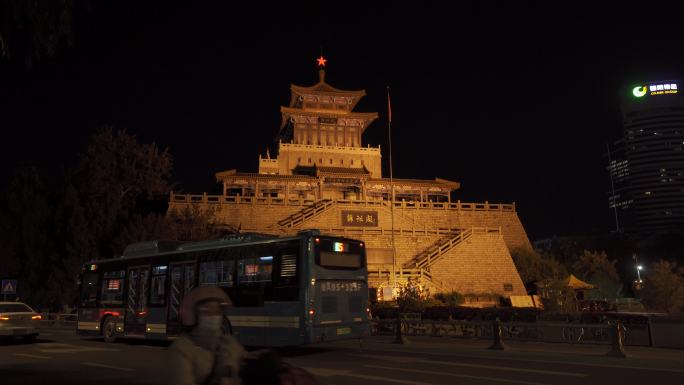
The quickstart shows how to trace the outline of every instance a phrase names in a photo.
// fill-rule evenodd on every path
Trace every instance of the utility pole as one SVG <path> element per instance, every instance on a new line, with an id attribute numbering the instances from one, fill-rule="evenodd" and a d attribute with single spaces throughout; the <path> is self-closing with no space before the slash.
<path id="1" fill-rule="evenodd" d="M 390 190 L 391 232 L 391 240 L 393 253 L 392 276 L 391 287 L 392 285 L 392 296 L 394 296 L 394 291 L 397 285 L 396 274 L 396 249 L 394 237 L 394 208 L 395 194 L 393 182 L 392 148 L 391 131 L 391 115 L 390 92 L 390 88 L 387 84 L 388 110 L 388 133 L 389 161 L 390 183 Z"/>

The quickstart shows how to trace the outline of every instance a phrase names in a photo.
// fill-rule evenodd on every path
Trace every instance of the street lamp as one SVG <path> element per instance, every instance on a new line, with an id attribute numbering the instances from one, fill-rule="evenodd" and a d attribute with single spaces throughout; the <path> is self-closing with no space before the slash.
<path id="1" fill-rule="evenodd" d="M 638 258 L 636 253 L 633 253 L 633 257 L 637 274 L 637 278 L 638 278 L 635 282 L 635 286 L 636 290 L 641 288 L 642 280 L 640 276 L 640 272 L 643 268 L 643 266 L 642 265 L 638 263 Z"/>

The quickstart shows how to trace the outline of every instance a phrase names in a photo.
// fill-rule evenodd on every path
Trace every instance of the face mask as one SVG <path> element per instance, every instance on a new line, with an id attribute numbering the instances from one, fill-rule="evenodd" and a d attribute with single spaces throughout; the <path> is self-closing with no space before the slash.
<path id="1" fill-rule="evenodd" d="M 198 326 L 200 330 L 211 332 L 219 332 L 222 325 L 223 317 L 219 315 L 216 316 L 205 316 L 199 317 Z"/>

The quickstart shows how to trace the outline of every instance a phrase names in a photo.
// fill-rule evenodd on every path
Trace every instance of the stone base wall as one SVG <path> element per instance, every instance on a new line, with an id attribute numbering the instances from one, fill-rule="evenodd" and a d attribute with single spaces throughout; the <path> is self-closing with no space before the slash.
<path id="1" fill-rule="evenodd" d="M 475 234 L 450 251 L 432 267 L 433 277 L 445 285 L 444 291 L 453 290 L 464 294 L 473 293 L 496 293 L 504 296 L 517 295 L 526 295 L 526 290 L 514 264 L 505 242 L 501 235 Z"/>
<path id="2" fill-rule="evenodd" d="M 364 241 L 367 247 L 369 268 L 392 264 L 392 230 L 394 226 L 394 241 L 396 252 L 397 266 L 405 265 L 418 255 L 454 236 L 457 231 L 475 227 L 498 228 L 500 232 L 493 234 L 475 234 L 461 244 L 453 248 L 428 270 L 436 281 L 442 282 L 432 290 L 447 291 L 454 290 L 464 293 L 500 293 L 504 295 L 525 295 L 525 289 L 512 261 L 509 250 L 518 247 L 532 248 L 527 235 L 516 213 L 510 206 L 482 204 L 464 210 L 449 208 L 451 206 L 418 207 L 405 204 L 396 206 L 393 213 L 388 203 L 380 201 L 354 202 L 337 202 L 321 213 L 305 220 L 293 227 L 278 226 L 279 221 L 307 210 L 311 206 L 292 204 L 274 204 L 250 202 L 205 202 L 187 203 L 172 199 L 169 205 L 169 211 L 183 209 L 189 205 L 197 205 L 203 210 L 211 210 L 215 224 L 240 227 L 243 232 L 251 231 L 280 235 L 293 234 L 303 229 L 320 229 L 323 233 L 356 239 Z M 345 226 L 343 215 L 350 212 L 371 214 L 373 221 L 365 226 Z M 512 290 L 504 290 L 504 284 L 512 284 Z M 382 282 L 370 282 L 377 287 Z M 395 221 L 392 227 L 392 215 Z"/>

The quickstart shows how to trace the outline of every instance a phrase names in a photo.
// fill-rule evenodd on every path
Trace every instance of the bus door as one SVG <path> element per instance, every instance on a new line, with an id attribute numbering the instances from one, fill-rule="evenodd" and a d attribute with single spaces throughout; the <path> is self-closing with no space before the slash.
<path id="1" fill-rule="evenodd" d="M 147 301 L 149 274 L 149 265 L 142 267 L 132 267 L 128 269 L 128 278 L 124 332 L 127 334 L 144 334 L 147 315 Z"/>
<path id="2" fill-rule="evenodd" d="M 195 287 L 196 281 L 196 266 L 195 262 L 185 262 L 170 265 L 171 279 L 169 293 L 169 302 L 167 322 L 167 335 L 176 335 L 180 333 L 182 329 L 180 310 L 183 298 Z"/>

